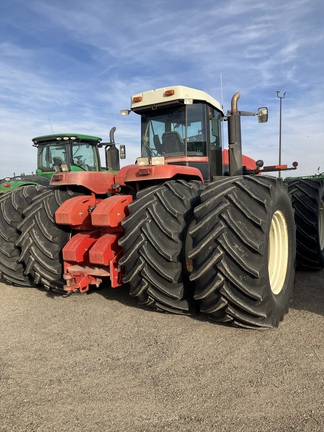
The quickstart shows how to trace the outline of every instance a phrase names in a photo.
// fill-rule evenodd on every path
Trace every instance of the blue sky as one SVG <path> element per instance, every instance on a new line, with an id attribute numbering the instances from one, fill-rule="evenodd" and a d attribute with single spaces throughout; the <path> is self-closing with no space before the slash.
<path id="1" fill-rule="evenodd" d="M 139 154 L 139 117 L 133 114 L 127 117 L 120 117 L 119 110 L 129 108 L 131 94 L 164 86 L 183 85 L 204 90 L 224 105 L 225 112 L 230 106 L 230 99 L 235 92 L 240 91 L 239 109 L 253 111 L 260 106 L 269 106 L 269 120 L 268 124 L 259 124 L 254 117 L 243 118 L 243 152 L 256 159 L 263 159 L 267 165 L 278 164 L 279 120 L 279 100 L 276 94 L 277 89 L 287 93 L 283 102 L 282 131 L 282 162 L 290 165 L 296 159 L 299 163 L 298 171 L 286 175 L 308 175 L 324 169 L 324 8 L 322 0 L 230 0 L 226 2 L 215 0 L 201 0 L 195 3 L 184 0 L 1 0 L 0 7 L 0 176 L 34 172 L 36 165 L 36 151 L 31 144 L 32 137 L 53 132 L 75 132 L 97 135 L 108 141 L 109 128 L 116 126 L 115 142 L 126 144 L 127 154 L 126 164 L 132 163 Z"/>

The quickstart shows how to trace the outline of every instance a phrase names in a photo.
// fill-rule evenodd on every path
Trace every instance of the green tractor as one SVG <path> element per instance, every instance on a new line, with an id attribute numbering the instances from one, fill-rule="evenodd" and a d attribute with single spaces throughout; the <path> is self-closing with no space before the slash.
<path id="1" fill-rule="evenodd" d="M 114 138 L 115 126 L 110 131 L 110 141 L 104 143 L 101 138 L 95 136 L 76 134 L 58 134 L 36 137 L 32 140 L 38 152 L 36 175 L 21 176 L 0 180 L 0 207 L 1 211 L 0 226 L 0 278 L 6 277 L 6 282 L 21 286 L 33 286 L 34 282 L 30 276 L 24 272 L 23 265 L 19 259 L 19 252 L 15 244 L 18 234 L 17 228 L 22 219 L 23 212 L 31 203 L 33 199 L 49 188 L 50 181 L 54 174 L 63 175 L 70 171 L 77 177 L 76 182 L 81 183 L 87 178 L 99 171 L 103 171 L 110 175 L 118 173 L 120 166 L 119 159 L 125 159 L 125 146 L 120 144 L 120 153 L 115 144 Z M 105 147 L 106 166 L 101 168 L 99 148 Z"/>
<path id="2" fill-rule="evenodd" d="M 87 135 L 66 133 L 48 135 L 32 138 L 33 144 L 37 149 L 37 167 L 35 175 L 24 175 L 9 177 L 0 180 L 0 194 L 13 190 L 22 186 L 39 184 L 45 186 L 49 185 L 50 180 L 55 172 L 80 171 L 107 171 L 114 172 L 119 170 L 119 151 L 115 146 L 114 137 L 115 127 L 110 130 L 110 143 L 103 143 L 101 137 Z M 106 154 L 106 167 L 101 167 L 99 148 L 105 146 Z M 120 157 L 124 158 L 121 153 Z"/>

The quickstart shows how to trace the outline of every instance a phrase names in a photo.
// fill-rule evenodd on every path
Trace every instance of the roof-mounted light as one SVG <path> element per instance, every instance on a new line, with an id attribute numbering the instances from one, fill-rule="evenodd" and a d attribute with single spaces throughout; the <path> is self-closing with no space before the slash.
<path id="1" fill-rule="evenodd" d="M 142 96 L 135 96 L 132 98 L 132 102 L 135 103 L 143 102 L 141 101 L 143 100 Z"/>
<path id="2" fill-rule="evenodd" d="M 173 89 L 169 89 L 165 91 L 164 94 L 165 97 L 172 96 L 175 94 L 175 90 Z"/>

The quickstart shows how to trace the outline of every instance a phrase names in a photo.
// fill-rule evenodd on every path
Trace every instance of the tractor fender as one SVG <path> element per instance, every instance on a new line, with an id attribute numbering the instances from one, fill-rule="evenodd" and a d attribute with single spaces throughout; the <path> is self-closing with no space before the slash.
<path id="1" fill-rule="evenodd" d="M 246 168 L 250 170 L 254 170 L 257 168 L 256 163 L 256 161 L 250 157 L 245 155 L 242 155 L 242 165 L 246 167 Z M 229 153 L 227 149 L 225 149 L 224 148 L 222 157 L 223 159 L 223 164 L 225 167 L 225 171 L 228 171 L 229 169 Z"/>
<path id="2" fill-rule="evenodd" d="M 132 183 L 142 181 L 163 180 L 167 180 L 182 177 L 187 179 L 189 178 L 203 181 L 203 177 L 199 169 L 192 167 L 177 165 L 170 165 L 166 164 L 162 165 L 148 165 L 142 166 L 135 164 L 121 168 L 121 169 L 116 176 L 116 183 L 124 187 L 128 183 Z"/>
<path id="3" fill-rule="evenodd" d="M 83 171 L 79 172 L 65 172 L 55 173 L 52 177 L 50 184 L 53 186 L 70 186 L 72 185 L 85 187 L 92 192 L 96 194 L 105 194 L 113 192 L 113 187 L 115 183 L 115 174 L 106 172 L 90 172 Z"/>

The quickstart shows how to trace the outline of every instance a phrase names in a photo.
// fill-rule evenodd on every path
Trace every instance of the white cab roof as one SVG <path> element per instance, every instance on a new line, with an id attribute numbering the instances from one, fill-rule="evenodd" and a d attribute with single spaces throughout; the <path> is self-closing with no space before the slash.
<path id="1" fill-rule="evenodd" d="M 207 102 L 215 108 L 223 112 L 221 104 L 215 99 L 203 91 L 183 86 L 169 86 L 171 87 L 166 87 L 148 91 L 131 96 L 131 107 L 135 112 L 137 108 L 143 107 L 156 104 L 165 103 L 172 101 L 181 99 L 182 100 L 189 99 Z M 134 98 L 141 98 L 141 100 L 136 102 L 135 103 Z M 174 92 L 170 92 L 171 89 Z"/>

